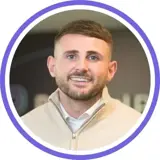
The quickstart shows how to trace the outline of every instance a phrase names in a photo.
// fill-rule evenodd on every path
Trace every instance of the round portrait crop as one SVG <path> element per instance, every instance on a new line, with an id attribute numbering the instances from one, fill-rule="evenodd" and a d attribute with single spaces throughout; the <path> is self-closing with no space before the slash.
<path id="1" fill-rule="evenodd" d="M 48 153 L 58 157 L 69 159 L 92 159 L 102 157 L 108 155 L 117 151 L 125 146 L 129 143 L 141 132 L 148 122 L 149 121 L 156 106 L 158 96 L 160 88 L 160 78 L 159 67 L 155 52 L 151 43 L 146 35 L 136 22 L 134 22 L 131 18 L 121 11 L 106 4 L 100 3 L 101 2 L 87 1 L 65 1 L 67 2 L 62 2 L 55 4 L 43 9 L 35 14 L 23 23 L 20 27 L 16 32 L 10 41 L 6 50 L 2 61 L 1 72 L 1 89 L 2 97 L 4 105 L 9 117 L 14 125 L 17 129 L 28 141 L 41 150 Z M 56 151 L 53 150 L 43 145 L 38 142 L 27 133 L 21 126 L 18 122 L 13 113 L 10 107 L 9 102 L 7 96 L 5 83 L 6 81 L 6 68 L 9 56 L 12 49 L 16 41 L 23 31 L 33 22 L 38 18 L 45 14 L 50 12 L 51 11 L 64 7 L 73 6 L 76 8 L 77 5 L 82 6 L 91 6 L 106 10 L 115 14 L 119 16 L 132 26 L 138 33 L 141 37 L 146 45 L 150 53 L 152 60 L 154 70 L 155 78 L 155 83 L 153 96 L 151 104 L 149 109 L 144 119 L 137 129 L 132 133 L 129 137 L 119 144 L 105 151 L 102 151 L 98 153 L 83 155 L 79 155 L 67 154 Z"/>

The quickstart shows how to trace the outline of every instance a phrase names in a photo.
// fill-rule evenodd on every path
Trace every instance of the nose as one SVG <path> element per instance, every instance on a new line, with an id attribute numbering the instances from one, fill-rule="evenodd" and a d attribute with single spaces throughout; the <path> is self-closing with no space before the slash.
<path id="1" fill-rule="evenodd" d="M 86 59 L 82 59 L 78 61 L 76 67 L 77 70 L 84 71 L 88 71 L 88 63 Z"/>

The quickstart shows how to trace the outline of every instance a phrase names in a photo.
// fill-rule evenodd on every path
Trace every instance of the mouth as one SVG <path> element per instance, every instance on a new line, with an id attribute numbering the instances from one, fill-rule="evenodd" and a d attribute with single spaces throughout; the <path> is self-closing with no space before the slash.
<path id="1" fill-rule="evenodd" d="M 87 82 L 91 81 L 91 78 L 83 76 L 72 76 L 69 78 L 73 81 L 82 82 Z"/>
<path id="2" fill-rule="evenodd" d="M 92 81 L 92 79 L 88 77 L 78 76 L 71 76 L 70 79 L 73 83 L 74 82 L 75 85 L 79 87 L 84 87 L 84 86 Z"/>

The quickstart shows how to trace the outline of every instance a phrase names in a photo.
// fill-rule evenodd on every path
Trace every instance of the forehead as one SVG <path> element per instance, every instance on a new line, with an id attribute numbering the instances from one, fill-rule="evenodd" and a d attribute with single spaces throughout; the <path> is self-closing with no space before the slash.
<path id="1" fill-rule="evenodd" d="M 68 50 L 77 50 L 81 52 L 86 52 L 88 50 L 92 50 L 102 53 L 102 54 L 110 51 L 110 45 L 108 44 L 103 40 L 93 37 L 89 37 L 84 35 L 76 34 L 68 34 L 61 37 L 61 38 L 55 45 L 55 53 L 56 51 L 60 52 L 64 52 Z"/>

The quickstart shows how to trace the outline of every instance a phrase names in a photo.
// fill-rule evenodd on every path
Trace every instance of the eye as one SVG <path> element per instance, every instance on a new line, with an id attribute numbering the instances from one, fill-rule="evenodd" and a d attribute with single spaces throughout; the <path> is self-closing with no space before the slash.
<path id="1" fill-rule="evenodd" d="M 76 59 L 76 55 L 71 54 L 66 56 L 68 60 L 69 59 L 71 60 Z"/>
<path id="2" fill-rule="evenodd" d="M 98 56 L 90 55 L 88 58 L 89 60 L 94 61 L 98 61 L 99 59 L 99 57 Z"/>

